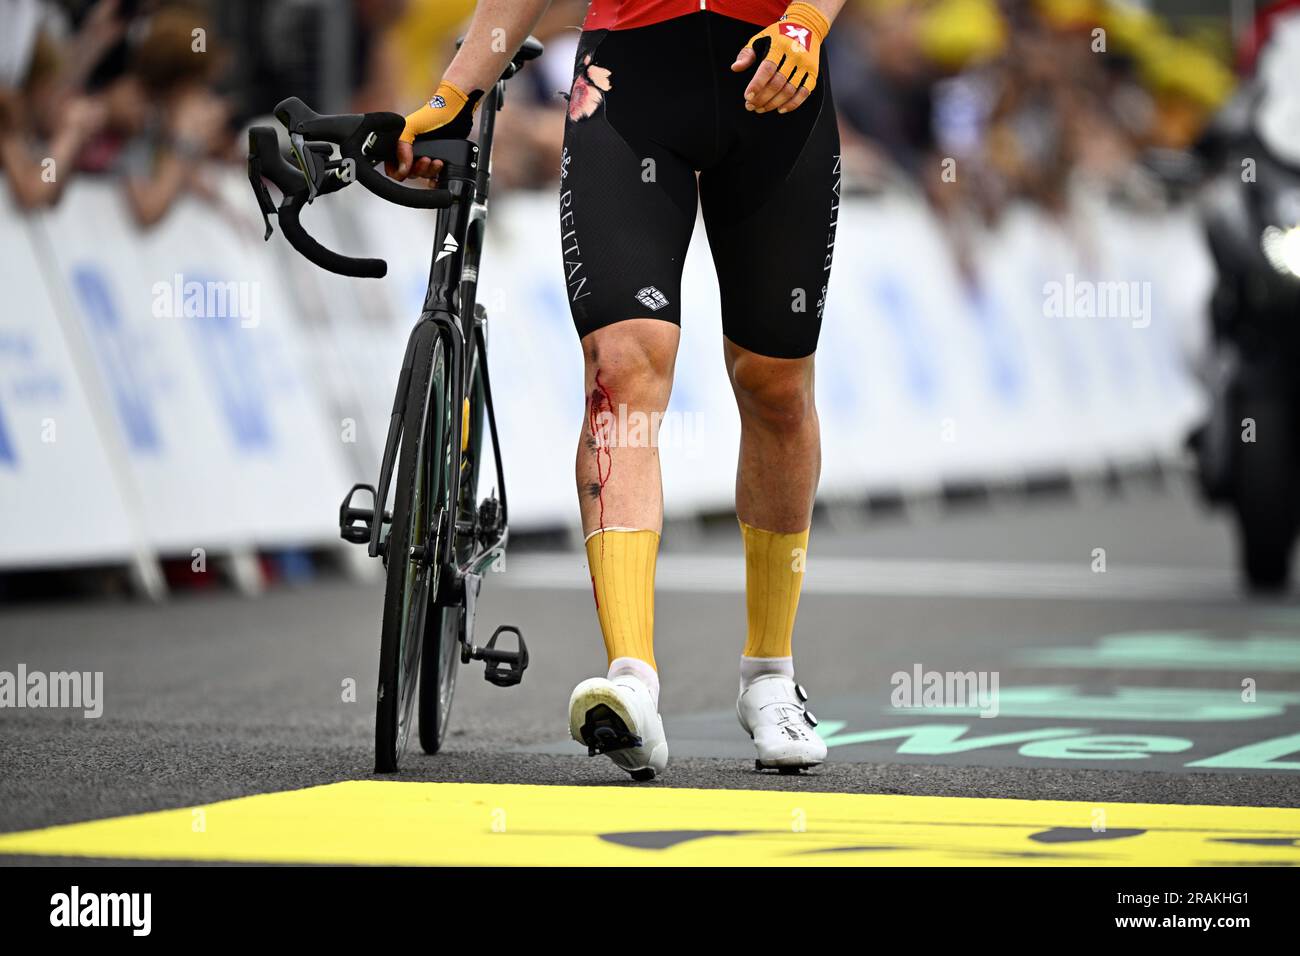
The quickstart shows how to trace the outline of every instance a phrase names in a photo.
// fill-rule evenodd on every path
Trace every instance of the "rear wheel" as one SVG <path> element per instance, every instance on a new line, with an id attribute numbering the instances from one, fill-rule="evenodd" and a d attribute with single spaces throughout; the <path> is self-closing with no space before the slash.
<path id="1" fill-rule="evenodd" d="M 406 401 L 398 468 L 394 476 L 393 522 L 386 544 L 387 573 L 376 712 L 376 772 L 395 772 L 409 737 L 424 639 L 431 618 L 437 618 L 432 602 L 438 588 L 440 539 L 438 530 L 443 527 L 445 487 L 441 454 L 446 438 L 448 368 L 444 344 L 435 326 L 429 325 L 416 343 Z"/>
<path id="2" fill-rule="evenodd" d="M 1242 403 L 1242 418 L 1255 420 L 1255 441 L 1241 443 L 1235 477 L 1234 504 L 1237 513 L 1241 559 L 1247 583 L 1257 592 L 1276 592 L 1287 587 L 1297 526 L 1296 481 L 1300 478 L 1295 445 L 1294 420 L 1287 402 L 1280 398 L 1250 398 Z"/>
<path id="3" fill-rule="evenodd" d="M 425 631 L 425 642 L 420 687 L 419 736 L 422 749 L 429 754 L 437 753 L 443 745 L 450 719 L 450 711 L 466 623 L 464 604 L 450 606 L 436 606 L 431 609 L 429 624 Z M 471 363 L 471 386 L 467 418 L 469 440 L 460 455 L 461 479 L 456 517 L 459 522 L 473 522 L 477 508 L 477 492 L 483 429 L 484 397 L 480 366 L 481 356 L 476 348 Z M 469 558 L 477 543 L 468 537 L 456 540 L 456 557 L 461 563 Z M 458 426 L 454 421 L 448 421 L 454 435 Z"/>
<path id="4" fill-rule="evenodd" d="M 429 754 L 436 754 L 442 747 L 450 720 L 450 712 L 460 658 L 461 639 L 465 620 L 465 610 L 461 606 L 433 607 L 425 634 L 424 658 L 420 682 L 419 736 L 422 749 Z"/>

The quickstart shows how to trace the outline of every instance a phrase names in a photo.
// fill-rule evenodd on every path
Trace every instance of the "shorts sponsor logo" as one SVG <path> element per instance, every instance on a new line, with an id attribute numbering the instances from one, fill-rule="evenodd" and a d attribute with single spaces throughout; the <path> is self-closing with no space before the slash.
<path id="1" fill-rule="evenodd" d="M 653 286 L 649 286 L 641 289 L 634 295 L 639 303 L 652 311 L 656 311 L 670 304 L 667 299 L 660 290 Z"/>
<path id="2" fill-rule="evenodd" d="M 567 147 L 562 150 L 561 167 L 561 209 L 562 243 L 566 283 L 571 304 L 591 293 L 584 290 L 587 280 L 584 270 L 572 207 L 573 199 L 572 190 L 566 187 L 572 157 Z"/>
<path id="3" fill-rule="evenodd" d="M 835 154 L 833 158 L 830 218 L 828 229 L 823 271 L 828 280 L 832 264 L 840 204 L 841 178 L 841 155 Z M 825 308 L 828 283 L 823 281 L 816 307 L 816 314 L 819 322 L 823 317 Z"/>

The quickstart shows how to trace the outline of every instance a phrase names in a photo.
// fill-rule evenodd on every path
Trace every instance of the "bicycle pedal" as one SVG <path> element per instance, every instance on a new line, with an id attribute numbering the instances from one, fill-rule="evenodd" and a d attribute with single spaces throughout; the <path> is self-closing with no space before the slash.
<path id="1" fill-rule="evenodd" d="M 367 492 L 374 501 L 376 494 L 375 488 L 369 484 L 359 483 L 352 487 L 345 497 L 340 507 L 339 518 L 340 534 L 343 540 L 358 544 L 367 544 L 371 538 L 375 511 L 374 507 L 369 508 L 354 506 L 352 502 L 355 495 L 360 491 Z M 384 511 L 382 520 L 391 521 L 392 517 L 390 513 Z"/>
<path id="2" fill-rule="evenodd" d="M 513 686 L 520 683 L 529 662 L 527 647 L 519 629 L 511 625 L 501 625 L 494 632 L 486 646 L 474 649 L 471 655 L 474 660 L 480 660 L 486 663 L 484 676 L 487 681 L 501 687 Z M 498 639 L 504 633 L 513 633 L 518 641 L 518 650 L 500 649 L 496 647 Z"/>

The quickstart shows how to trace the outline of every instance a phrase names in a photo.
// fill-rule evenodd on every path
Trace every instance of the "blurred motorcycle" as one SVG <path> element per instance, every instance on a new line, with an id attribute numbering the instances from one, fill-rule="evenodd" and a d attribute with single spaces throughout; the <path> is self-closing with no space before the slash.
<path id="1" fill-rule="evenodd" d="M 1206 191 L 1203 223 L 1218 275 L 1211 305 L 1212 348 L 1208 372 L 1211 406 L 1208 420 L 1193 438 L 1201 488 L 1208 501 L 1233 508 L 1236 518 L 1241 562 L 1247 584 L 1255 591 L 1274 592 L 1287 588 L 1300 518 L 1300 88 L 1300 15 L 1279 26 L 1260 58 L 1257 74 L 1216 122 L 1203 150 L 1221 171 Z"/>

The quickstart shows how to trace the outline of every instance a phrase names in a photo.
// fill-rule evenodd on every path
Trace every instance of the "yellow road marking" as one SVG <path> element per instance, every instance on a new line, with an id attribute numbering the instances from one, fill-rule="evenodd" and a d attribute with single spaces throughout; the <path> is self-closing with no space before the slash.
<path id="1" fill-rule="evenodd" d="M 362 780 L 242 798 L 206 805 L 0 835 L 0 854 L 182 860 L 362 864 L 519 865 L 1253 865 L 1300 862 L 1300 809 L 1130 804 L 913 796 L 625 787 L 581 787 Z"/>

